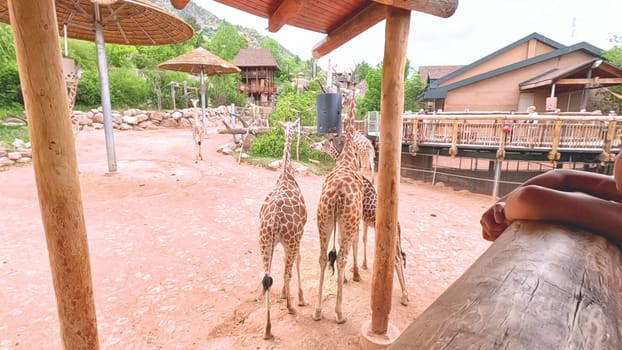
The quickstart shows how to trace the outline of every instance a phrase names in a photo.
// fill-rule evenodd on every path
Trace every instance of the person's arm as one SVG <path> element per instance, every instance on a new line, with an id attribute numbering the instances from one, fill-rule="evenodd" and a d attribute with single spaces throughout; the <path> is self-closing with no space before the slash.
<path id="1" fill-rule="evenodd" d="M 622 202 L 622 194 L 617 192 L 615 182 L 613 177 L 601 174 L 580 171 L 576 170 L 556 169 L 534 177 L 526 181 L 507 195 L 499 199 L 496 203 L 483 213 L 481 220 L 483 238 L 489 240 L 493 241 L 506 229 L 510 222 L 516 219 L 525 219 L 516 214 L 513 218 L 507 216 L 505 212 L 506 202 L 521 192 L 525 192 L 524 189 L 536 187 L 565 192 L 580 192 L 594 197 L 617 202 Z"/>

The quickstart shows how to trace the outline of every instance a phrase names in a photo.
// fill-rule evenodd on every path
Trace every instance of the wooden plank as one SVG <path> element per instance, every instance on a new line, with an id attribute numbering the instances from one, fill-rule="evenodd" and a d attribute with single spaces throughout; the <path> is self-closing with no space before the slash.
<path id="1" fill-rule="evenodd" d="M 274 12 L 270 15 L 269 20 L 268 30 L 273 33 L 276 32 L 286 24 L 293 18 L 303 9 L 304 5 L 304 0 L 284 0 Z"/>
<path id="2" fill-rule="evenodd" d="M 458 0 L 372 0 L 375 2 L 390 6 L 408 10 L 421 12 L 444 18 L 448 18 L 454 14 L 458 6 Z"/>
<path id="3" fill-rule="evenodd" d="M 386 15 L 387 7 L 377 3 L 370 3 L 367 7 L 345 22 L 340 26 L 332 31 L 321 41 L 315 45 L 312 51 L 313 56 L 318 59 L 331 52 L 349 41 L 358 35 L 384 19 Z"/>
<path id="4" fill-rule="evenodd" d="M 584 84 L 588 85 L 609 84 L 613 85 L 618 84 L 622 84 L 622 78 L 600 78 L 596 77 L 597 78 L 578 78 L 570 79 L 572 78 L 565 79 L 561 79 L 555 82 L 556 84 L 561 85 L 565 85 Z"/>
<path id="5" fill-rule="evenodd" d="M 387 15 L 382 82 L 381 114 L 379 162 L 378 173 L 378 202 L 384 204 L 377 207 L 375 234 L 375 245 L 371 300 L 372 317 L 371 326 L 371 332 L 378 335 L 387 334 L 393 286 L 393 271 L 396 251 L 399 193 L 401 158 L 402 119 L 404 100 L 404 72 L 409 32 L 411 11 L 395 8 L 388 8 Z"/>
<path id="6" fill-rule="evenodd" d="M 73 135 L 67 103 L 68 99 L 62 72 L 60 47 L 58 43 L 59 34 L 55 12 L 55 0 L 9 0 L 8 4 L 13 32 L 20 79 L 28 119 L 30 140 L 32 144 L 33 163 L 43 226 L 45 233 L 53 282 L 56 298 L 63 349 L 99 349 L 97 326 L 87 240 Z"/>
<path id="7" fill-rule="evenodd" d="M 480 258 L 404 331 L 390 349 L 396 350 L 407 349 L 586 349 L 597 350 L 622 348 L 622 254 L 619 248 L 601 237 L 582 231 L 561 226 L 534 222 L 514 222 Z"/>

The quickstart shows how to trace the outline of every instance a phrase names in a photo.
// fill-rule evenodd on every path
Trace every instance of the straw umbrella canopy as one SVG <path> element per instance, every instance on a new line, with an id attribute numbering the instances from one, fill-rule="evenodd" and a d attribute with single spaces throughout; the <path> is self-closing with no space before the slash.
<path id="1" fill-rule="evenodd" d="M 205 75 L 210 76 L 223 74 L 238 73 L 241 71 L 238 67 L 213 54 L 201 47 L 199 47 L 191 51 L 166 61 L 158 65 L 158 68 L 168 70 L 185 72 L 195 74 L 200 74 L 200 87 L 203 124 L 204 129 L 206 128 L 205 103 Z"/>
<path id="2" fill-rule="evenodd" d="M 188 24 L 178 17 L 146 0 L 56 0 L 55 4 L 58 29 L 68 37 L 82 40 L 95 41 L 97 49 L 97 55 L 101 92 L 101 99 L 104 118 L 108 164 L 108 171 L 112 173 L 117 171 L 117 167 L 114 146 L 109 87 L 104 42 L 110 43 L 132 45 L 156 45 L 180 43 L 190 39 L 194 33 L 193 28 Z M 9 17 L 7 0 L 0 0 L 0 21 L 9 23 Z"/>

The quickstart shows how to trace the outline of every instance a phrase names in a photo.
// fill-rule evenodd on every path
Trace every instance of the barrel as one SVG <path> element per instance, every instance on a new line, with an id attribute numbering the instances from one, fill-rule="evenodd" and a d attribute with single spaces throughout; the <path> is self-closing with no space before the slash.
<path id="1" fill-rule="evenodd" d="M 337 93 L 324 93 L 322 94 L 318 94 L 316 98 L 316 103 L 317 133 L 320 134 L 341 134 L 341 95 Z"/>

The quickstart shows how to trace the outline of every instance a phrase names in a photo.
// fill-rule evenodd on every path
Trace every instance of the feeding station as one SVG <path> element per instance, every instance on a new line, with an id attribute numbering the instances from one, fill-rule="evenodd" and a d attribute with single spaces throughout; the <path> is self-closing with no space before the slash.
<path id="1" fill-rule="evenodd" d="M 199 47 L 191 51 L 176 57 L 159 64 L 157 68 L 168 70 L 185 72 L 200 75 L 200 88 L 202 116 L 204 132 L 206 132 L 206 128 L 205 95 L 206 91 L 205 76 L 210 76 L 223 74 L 238 73 L 241 71 L 238 67 L 213 54 L 201 47 Z"/>
<path id="2" fill-rule="evenodd" d="M 316 114 L 317 134 L 341 134 L 341 118 L 342 98 L 340 93 L 321 93 L 316 96 Z"/>
<path id="3" fill-rule="evenodd" d="M 190 39 L 194 32 L 190 26 L 170 13 L 143 0 L 110 1 L 70 0 L 0 0 L 0 21 L 11 24 L 13 33 L 17 61 L 32 146 L 33 163 L 43 227 L 45 234 L 58 313 L 63 349 L 99 349 L 87 236 L 83 211 L 74 140 L 67 104 L 68 98 L 63 74 L 59 41 L 59 29 L 67 27 L 67 37 L 96 41 L 104 115 L 107 120 L 106 137 L 110 172 L 117 171 L 112 138 L 111 112 L 104 46 L 104 38 L 112 43 L 150 45 L 180 42 Z"/>

